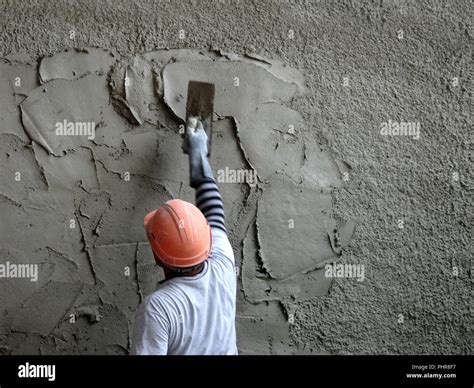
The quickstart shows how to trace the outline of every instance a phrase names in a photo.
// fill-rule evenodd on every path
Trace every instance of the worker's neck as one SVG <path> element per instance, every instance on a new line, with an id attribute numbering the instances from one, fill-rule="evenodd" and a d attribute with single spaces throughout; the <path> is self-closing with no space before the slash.
<path id="1" fill-rule="evenodd" d="M 204 268 L 204 266 L 202 266 L 191 272 L 185 273 L 178 273 L 167 268 L 168 267 L 163 267 L 164 274 L 165 278 L 165 280 L 167 280 L 178 277 L 187 277 L 194 276 L 200 273 L 201 273 Z"/>

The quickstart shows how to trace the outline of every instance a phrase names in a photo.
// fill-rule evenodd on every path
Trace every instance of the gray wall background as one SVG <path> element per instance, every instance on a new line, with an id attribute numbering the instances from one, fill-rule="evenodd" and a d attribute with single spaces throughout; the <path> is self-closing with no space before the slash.
<path id="1" fill-rule="evenodd" d="M 254 52 L 281 60 L 304 73 L 310 93 L 293 101 L 293 108 L 299 111 L 310 124 L 319 143 L 337 157 L 346 161 L 352 168 L 348 184 L 334 192 L 336 210 L 340 216 L 358 221 L 357 231 L 341 262 L 365 263 L 366 279 L 363 283 L 344 278 L 335 280 L 328 295 L 298 304 L 290 335 L 296 349 L 320 353 L 466 354 L 471 352 L 471 258 L 468 195 L 472 187 L 470 144 L 470 106 L 472 102 L 472 4 L 468 1 L 193 1 L 21 1 L 0 1 L 0 56 L 22 52 L 36 59 L 72 47 L 94 46 L 115 49 L 123 56 L 165 47 L 180 48 L 210 48 L 239 53 Z M 379 135 L 381 123 L 389 120 L 420 121 L 421 137 L 418 141 L 405 137 L 383 137 Z M 36 352 L 43 338 L 26 338 L 32 344 L 16 352 Z M 187 40 L 178 40 L 179 29 L 187 30 Z M 69 30 L 76 30 L 76 41 L 69 40 Z M 288 39 L 289 29 L 294 30 L 294 39 Z M 97 344 L 81 349 L 86 354 Z M 458 277 L 453 275 L 453 266 L 459 269 Z M 16 342 L 26 341 L 19 333 Z"/>

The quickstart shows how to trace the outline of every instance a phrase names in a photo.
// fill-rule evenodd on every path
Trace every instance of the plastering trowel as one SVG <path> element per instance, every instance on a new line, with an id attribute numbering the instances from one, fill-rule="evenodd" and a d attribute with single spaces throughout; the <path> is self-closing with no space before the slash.
<path id="1" fill-rule="evenodd" d="M 197 117 L 202 123 L 208 137 L 208 157 L 210 156 L 212 135 L 212 124 L 215 89 L 215 85 L 211 83 L 200 82 L 196 81 L 189 81 L 188 86 L 186 112 L 186 123 L 189 117 Z"/>

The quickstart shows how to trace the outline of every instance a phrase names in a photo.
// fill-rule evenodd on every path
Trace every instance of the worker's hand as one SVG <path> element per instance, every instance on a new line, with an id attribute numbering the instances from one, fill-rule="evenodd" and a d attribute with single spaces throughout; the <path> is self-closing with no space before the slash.
<path id="1" fill-rule="evenodd" d="M 183 152 L 187 154 L 189 158 L 190 178 L 190 183 L 191 187 L 196 188 L 203 182 L 213 180 L 213 175 L 207 155 L 208 155 L 208 138 L 201 122 L 196 118 L 191 117 L 188 121 L 185 138 L 183 145 Z"/>
<path id="2" fill-rule="evenodd" d="M 189 117 L 187 124 L 186 132 L 182 148 L 184 153 L 189 155 L 189 156 L 198 154 L 199 155 L 208 155 L 208 138 L 201 121 L 194 117 Z"/>

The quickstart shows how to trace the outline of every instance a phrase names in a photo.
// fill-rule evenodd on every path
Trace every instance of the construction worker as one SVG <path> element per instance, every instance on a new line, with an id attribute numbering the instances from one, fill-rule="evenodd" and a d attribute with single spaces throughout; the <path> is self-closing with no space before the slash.
<path id="1" fill-rule="evenodd" d="M 146 215 L 144 221 L 147 236 L 157 264 L 163 268 L 165 279 L 152 294 L 148 296 L 138 308 L 134 322 L 131 346 L 131 354 L 140 355 L 194 355 L 237 355 L 235 320 L 236 296 L 236 281 L 234 255 L 227 236 L 224 214 L 223 203 L 208 160 L 207 136 L 200 121 L 192 117 L 188 122 L 182 150 L 189 156 L 190 184 L 195 190 L 196 205 L 177 199 L 170 200 L 157 209 Z"/>

